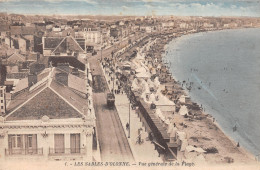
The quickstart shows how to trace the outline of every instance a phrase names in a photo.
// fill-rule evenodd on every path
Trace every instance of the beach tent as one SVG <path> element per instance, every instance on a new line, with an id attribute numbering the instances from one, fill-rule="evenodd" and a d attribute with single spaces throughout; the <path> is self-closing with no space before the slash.
<path id="1" fill-rule="evenodd" d="M 139 88 L 139 86 L 134 82 L 133 81 L 131 88 L 132 86 L 132 90 L 138 90 Z"/>
<path id="2" fill-rule="evenodd" d="M 185 103 L 185 99 L 186 99 L 185 95 L 181 95 L 179 99 L 179 100 L 181 103 Z"/>
<path id="3" fill-rule="evenodd" d="M 198 159 L 197 157 L 203 153 L 207 152 L 205 151 L 201 148 L 197 148 L 191 145 L 188 145 L 185 150 L 185 153 L 184 154 L 186 158 L 189 158 L 200 162 L 201 163 L 205 162 L 205 158 L 200 156 Z"/>
<path id="4" fill-rule="evenodd" d="M 195 147 L 191 145 L 188 145 L 186 148 L 187 152 L 190 152 L 195 151 Z"/>
<path id="5" fill-rule="evenodd" d="M 155 99 L 155 97 L 153 93 L 149 94 L 151 95 L 144 93 L 143 93 L 141 97 L 143 98 L 145 102 L 150 104 L 154 103 Z M 148 100 L 146 96 L 148 95 Z"/>
<path id="6" fill-rule="evenodd" d="M 155 89 L 155 85 L 153 81 L 150 80 L 152 79 L 148 79 L 147 82 L 149 86 L 149 88 L 151 88 Z"/>
<path id="7" fill-rule="evenodd" d="M 170 123 L 167 129 L 167 133 L 170 134 L 173 129 L 174 125 L 171 123 Z"/>
<path id="8" fill-rule="evenodd" d="M 186 133 L 185 132 L 177 131 L 176 134 L 177 132 L 178 139 L 183 140 L 187 138 Z"/>
<path id="9" fill-rule="evenodd" d="M 156 109 L 156 113 L 159 118 L 164 122 L 165 121 L 165 117 L 161 111 L 160 109 Z"/>
<path id="10" fill-rule="evenodd" d="M 172 124 L 171 123 L 169 119 L 166 119 L 164 123 L 168 125 Z"/>
<path id="11" fill-rule="evenodd" d="M 138 51 L 137 56 L 135 59 L 142 60 L 146 59 L 145 58 L 143 53 L 139 53 Z"/>
<path id="12" fill-rule="evenodd" d="M 147 94 L 150 94 L 151 93 L 150 90 L 148 83 L 144 80 L 142 82 L 143 92 Z"/>
<path id="13" fill-rule="evenodd" d="M 175 111 L 175 104 L 174 102 L 170 100 L 165 96 L 158 90 L 157 90 L 156 94 L 156 98 L 159 100 L 156 100 L 154 104 L 163 111 L 168 111 L 172 112 Z"/>
<path id="14" fill-rule="evenodd" d="M 141 72 L 137 74 L 136 73 L 136 77 L 141 78 L 150 78 L 151 76 L 149 72 Z"/>
<path id="15" fill-rule="evenodd" d="M 151 92 L 149 99 L 150 102 L 154 103 L 155 101 L 155 95 L 152 93 Z"/>
<path id="16" fill-rule="evenodd" d="M 146 81 L 144 79 L 141 84 L 142 89 L 142 93 L 141 97 L 143 98 L 145 102 L 150 104 L 153 103 L 149 100 L 150 96 L 150 92 L 151 94 L 150 89 Z M 148 100 L 147 98 L 148 95 Z"/>
<path id="17" fill-rule="evenodd" d="M 193 152 L 194 151 L 200 153 L 205 153 L 206 151 L 199 147 L 195 147 L 191 145 L 188 145 L 186 148 L 187 152 Z"/>
<path id="18" fill-rule="evenodd" d="M 184 105 L 182 106 L 181 107 L 179 111 L 179 114 L 183 116 L 186 114 L 188 114 L 188 110 L 186 106 Z"/>
<path id="19" fill-rule="evenodd" d="M 154 83 L 157 88 L 160 86 L 160 82 L 158 77 L 157 76 L 154 80 Z"/>
<path id="20" fill-rule="evenodd" d="M 135 68 L 136 73 L 148 72 L 147 71 L 145 67 L 140 67 L 136 69 Z"/>
<path id="21" fill-rule="evenodd" d="M 170 131 L 170 138 L 173 137 L 175 138 L 176 137 L 176 133 L 178 129 L 176 127 L 172 127 Z"/>
<path id="22" fill-rule="evenodd" d="M 180 140 L 183 141 L 181 143 L 181 147 L 180 151 L 185 151 L 186 147 L 188 146 L 188 142 L 187 139 Z"/>
<path id="23" fill-rule="evenodd" d="M 206 153 L 206 151 L 199 147 L 198 149 L 198 146 L 195 150 L 196 152 L 201 153 Z"/>
<path id="24" fill-rule="evenodd" d="M 128 61 L 124 61 L 122 64 L 127 66 L 131 66 L 132 63 Z"/>
<path id="25" fill-rule="evenodd" d="M 177 143 L 181 145 L 180 151 L 185 151 L 185 149 L 188 145 L 187 137 L 185 132 L 181 132 L 176 130 L 176 134 L 175 132 L 176 135 Z"/>
<path id="26" fill-rule="evenodd" d="M 170 143 L 174 143 L 176 140 L 176 132 L 179 130 L 171 124 L 169 125 L 172 125 L 171 128 L 169 128 L 167 132 L 171 132 L 169 133 L 170 135 Z"/>
<path id="27" fill-rule="evenodd" d="M 185 158 L 191 161 L 197 157 L 198 155 L 198 153 L 194 151 L 190 152 L 188 152 L 185 148 L 184 154 Z"/>
<path id="28" fill-rule="evenodd" d="M 148 98 L 147 100 L 147 94 L 143 92 L 141 96 L 142 99 L 143 97 L 144 102 L 149 103 L 147 104 L 151 104 L 151 102 L 149 102 Z"/>
<path id="29" fill-rule="evenodd" d="M 152 71 L 150 71 L 152 75 L 155 75 L 157 73 L 155 68 L 153 66 L 150 70 Z"/>
<path id="30" fill-rule="evenodd" d="M 132 83 L 132 86 L 131 86 L 133 90 L 137 90 L 141 87 L 138 85 L 138 80 L 135 78 Z"/>

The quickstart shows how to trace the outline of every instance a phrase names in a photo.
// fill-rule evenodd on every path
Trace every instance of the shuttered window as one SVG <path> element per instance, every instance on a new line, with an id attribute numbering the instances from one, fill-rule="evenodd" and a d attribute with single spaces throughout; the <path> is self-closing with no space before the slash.
<path id="1" fill-rule="evenodd" d="M 70 137 L 70 141 L 71 153 L 80 153 L 80 134 L 71 134 Z"/>
<path id="2" fill-rule="evenodd" d="M 55 153 L 64 153 L 65 149 L 64 146 L 64 134 L 55 134 L 54 137 L 55 149 Z"/>

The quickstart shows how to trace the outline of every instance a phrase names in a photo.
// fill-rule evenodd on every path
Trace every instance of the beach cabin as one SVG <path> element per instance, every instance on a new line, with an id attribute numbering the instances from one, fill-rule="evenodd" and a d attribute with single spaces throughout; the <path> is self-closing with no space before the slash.
<path id="1" fill-rule="evenodd" d="M 174 112 L 175 110 L 175 104 L 174 102 L 170 100 L 160 92 L 157 91 L 156 97 L 156 101 L 154 103 L 156 106 L 157 109 L 158 107 L 161 111 L 166 112 Z"/>

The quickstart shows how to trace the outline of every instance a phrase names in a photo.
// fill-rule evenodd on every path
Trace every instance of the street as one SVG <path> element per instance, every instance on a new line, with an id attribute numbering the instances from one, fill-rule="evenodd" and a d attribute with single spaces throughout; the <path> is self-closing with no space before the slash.
<path id="1" fill-rule="evenodd" d="M 106 95 L 109 90 L 107 85 L 98 60 L 95 55 L 89 59 L 90 67 L 92 71 L 93 77 L 93 101 L 97 119 L 96 121 L 98 137 L 99 142 L 100 146 L 101 158 L 102 161 L 128 161 L 132 162 L 134 159 L 128 142 L 126 137 L 121 123 L 117 111 L 114 109 L 108 109 L 106 106 Z"/>

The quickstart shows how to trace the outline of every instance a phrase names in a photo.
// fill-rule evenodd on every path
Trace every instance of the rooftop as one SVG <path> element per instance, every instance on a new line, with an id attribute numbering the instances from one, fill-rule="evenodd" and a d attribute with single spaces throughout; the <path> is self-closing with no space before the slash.
<path id="1" fill-rule="evenodd" d="M 82 117 L 80 113 L 79 113 L 59 96 L 53 90 L 48 87 L 40 91 L 37 95 L 32 98 L 25 104 L 9 116 L 8 116 L 6 120 L 10 121 L 11 120 L 35 120 L 40 119 L 45 115 L 52 119 L 74 118 L 78 118 Z"/>
<path id="2" fill-rule="evenodd" d="M 84 53 L 84 51 L 78 43 L 74 38 L 70 36 L 66 36 L 59 44 L 52 52 L 53 53 L 67 53 L 68 51 L 73 52 L 80 52 Z"/>
<path id="3" fill-rule="evenodd" d="M 48 37 L 44 38 L 44 47 L 47 49 L 55 49 L 61 42 L 64 38 L 62 37 Z"/>
<path id="4" fill-rule="evenodd" d="M 80 87 L 86 87 L 85 81 L 78 81 L 79 85 L 72 88 L 62 84 L 55 80 L 54 74 L 56 73 L 56 68 L 53 68 L 48 78 L 40 83 L 35 84 L 36 87 L 33 86 L 28 90 L 20 94 L 13 100 L 12 100 L 8 106 L 6 119 L 7 121 L 16 120 L 36 120 L 40 119 L 45 115 L 52 119 L 57 119 L 80 118 L 87 114 L 88 108 L 88 103 L 86 99 L 86 95 L 78 92 L 82 91 L 82 89 L 74 89 Z"/>

